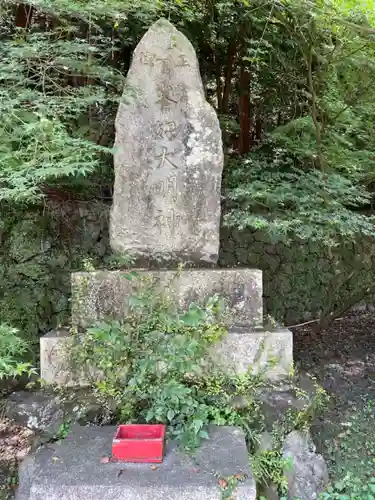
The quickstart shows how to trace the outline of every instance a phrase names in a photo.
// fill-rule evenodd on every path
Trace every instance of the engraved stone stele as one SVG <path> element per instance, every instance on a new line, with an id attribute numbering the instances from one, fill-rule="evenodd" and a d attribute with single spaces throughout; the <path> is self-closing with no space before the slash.
<path id="1" fill-rule="evenodd" d="M 226 300 L 229 310 L 226 319 L 229 331 L 207 354 L 222 371 L 231 374 L 253 373 L 275 382 L 288 376 L 293 368 L 293 336 L 289 330 L 277 329 L 270 332 L 262 329 L 263 317 L 262 270 L 214 267 L 218 257 L 219 241 L 221 179 L 223 164 L 221 133 L 216 114 L 205 98 L 196 55 L 190 42 L 166 20 L 161 19 L 150 28 L 136 48 L 128 75 L 126 89 L 116 117 L 115 166 L 115 182 L 110 224 L 111 247 L 115 253 L 133 255 L 137 268 L 137 279 L 128 280 L 129 275 L 121 270 L 72 273 L 72 324 L 79 333 L 99 321 L 125 320 L 129 310 L 129 298 L 141 290 L 144 282 L 152 283 L 157 293 L 172 300 L 180 310 L 187 310 L 192 303 L 204 304 L 208 298 L 217 295 Z M 64 386 L 87 385 L 100 379 L 103 375 L 91 367 L 72 366 L 66 352 L 71 342 L 70 331 L 60 329 L 49 332 L 40 339 L 41 355 L 41 379 L 48 384 Z M 181 262 L 190 266 L 177 266 Z"/>
<path id="2" fill-rule="evenodd" d="M 154 262 L 169 265 L 180 262 L 198 264 L 216 263 L 219 249 L 220 199 L 223 160 L 221 132 L 216 112 L 206 100 L 200 74 L 197 58 L 193 47 L 186 37 L 165 19 L 159 19 L 146 33 L 134 51 L 132 62 L 128 73 L 125 92 L 116 117 L 116 134 L 114 160 L 115 170 L 115 179 L 110 227 L 111 247 L 115 253 L 132 255 L 139 264 Z"/>

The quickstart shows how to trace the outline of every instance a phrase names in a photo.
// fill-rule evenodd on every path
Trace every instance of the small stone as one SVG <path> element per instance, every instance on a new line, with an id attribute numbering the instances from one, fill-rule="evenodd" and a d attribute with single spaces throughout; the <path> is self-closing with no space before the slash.
<path id="1" fill-rule="evenodd" d="M 288 484 L 288 498 L 293 499 L 297 498 L 301 500 L 317 500 L 328 483 L 328 469 L 323 457 L 315 452 L 315 447 L 309 434 L 298 431 L 292 431 L 286 438 L 283 447 L 283 457 L 290 460 L 291 466 L 285 468 L 284 474 L 287 478 Z"/>
<path id="2" fill-rule="evenodd" d="M 16 459 L 18 460 L 22 460 L 28 454 L 30 450 L 30 447 L 17 451 L 16 455 Z"/>
<path id="3" fill-rule="evenodd" d="M 59 398 L 52 394 L 48 394 L 40 392 L 33 392 L 21 391 L 12 394 L 7 400 L 6 413 L 7 417 L 14 420 L 22 425 L 35 432 L 39 432 L 51 436 L 58 432 L 60 426 L 64 420 L 64 412 Z"/>

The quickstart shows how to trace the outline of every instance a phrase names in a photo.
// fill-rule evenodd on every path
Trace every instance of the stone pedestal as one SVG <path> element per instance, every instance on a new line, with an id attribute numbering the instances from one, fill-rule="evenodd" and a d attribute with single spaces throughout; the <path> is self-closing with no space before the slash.
<path id="1" fill-rule="evenodd" d="M 227 300 L 232 314 L 231 323 L 249 326 L 262 326 L 263 311 L 262 298 L 262 272 L 258 269 L 238 269 L 192 269 L 180 271 L 173 270 L 137 271 L 138 275 L 135 279 L 129 281 L 129 273 L 125 271 L 103 271 L 72 274 L 72 320 L 74 325 L 80 328 L 84 328 L 95 322 L 106 318 L 117 319 L 123 318 L 127 311 L 129 297 L 137 293 L 143 283 L 143 279 L 153 280 L 157 290 L 177 301 L 181 308 L 187 308 L 191 302 L 202 303 L 210 297 L 217 294 Z"/>
<path id="2" fill-rule="evenodd" d="M 204 441 L 194 457 L 190 457 L 179 452 L 173 442 L 167 444 L 167 452 L 163 462 L 154 467 L 150 464 L 100 463 L 100 459 L 111 455 L 111 444 L 115 427 L 75 427 L 70 435 L 59 444 L 42 447 L 34 454 L 26 458 L 21 466 L 16 500 L 148 500 L 221 500 L 224 496 L 219 483 L 220 478 L 228 478 L 237 474 L 245 478 L 243 482 L 238 482 L 231 496 L 233 500 L 237 499 L 256 500 L 256 486 L 249 464 L 249 459 L 243 431 L 236 427 L 210 427 L 209 432 L 209 439 Z"/>
<path id="3" fill-rule="evenodd" d="M 211 355 L 214 362 L 226 373 L 235 375 L 249 373 L 262 376 L 265 381 L 278 381 L 289 377 L 293 368 L 293 336 L 290 330 L 280 328 L 272 331 L 239 327 L 231 327 L 222 341 L 212 346 Z M 85 386 L 89 385 L 88 379 L 83 373 L 79 375 L 73 374 L 64 352 L 71 339 L 69 330 L 52 330 L 40 339 L 41 357 L 41 379 L 48 384 L 63 386 Z M 97 378 L 92 372 L 90 379 Z"/>
<path id="4" fill-rule="evenodd" d="M 293 368 L 293 335 L 290 330 L 281 328 L 273 330 L 256 329 L 252 330 L 247 328 L 233 326 L 229 331 L 220 344 L 213 347 L 213 357 L 226 373 L 239 374 L 251 373 L 255 375 L 261 375 L 265 380 L 276 381 L 284 379 L 291 375 Z"/>

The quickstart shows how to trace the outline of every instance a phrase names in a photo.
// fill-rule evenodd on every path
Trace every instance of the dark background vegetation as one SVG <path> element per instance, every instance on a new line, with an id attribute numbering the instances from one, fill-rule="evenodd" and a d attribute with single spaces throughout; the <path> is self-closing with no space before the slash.
<path id="1" fill-rule="evenodd" d="M 243 265 L 263 268 L 266 311 L 287 324 L 319 317 L 323 326 L 365 296 L 371 296 L 375 264 L 373 203 L 375 182 L 375 35 L 373 2 L 289 0 L 272 1 L 234 0 L 39 0 L 23 2 L 0 0 L 0 284 L 0 317 L 34 341 L 50 327 L 69 321 L 70 271 L 83 268 L 88 261 L 103 267 L 110 252 L 108 242 L 108 208 L 111 202 L 113 175 L 111 149 L 114 137 L 113 122 L 134 48 L 149 26 L 162 15 L 170 20 L 191 40 L 197 52 L 207 97 L 218 112 L 223 132 L 226 160 L 224 173 L 221 265 Z"/>

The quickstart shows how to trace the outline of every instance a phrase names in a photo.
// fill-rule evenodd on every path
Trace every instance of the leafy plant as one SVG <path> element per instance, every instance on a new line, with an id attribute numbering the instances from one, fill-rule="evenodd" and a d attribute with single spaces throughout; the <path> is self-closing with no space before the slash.
<path id="1" fill-rule="evenodd" d="M 28 347 L 26 343 L 18 334 L 18 330 L 5 324 L 0 324 L 0 379 L 11 377 L 16 377 L 25 374 L 31 375 L 35 371 L 29 362 L 25 362 L 24 359 L 28 351 Z"/>
<path id="2" fill-rule="evenodd" d="M 287 479 L 284 472 L 286 468 L 290 466 L 290 460 L 283 458 L 282 453 L 280 449 L 273 449 L 254 454 L 251 458 L 252 469 L 255 477 L 258 484 L 268 486 L 273 485 L 281 495 L 285 495 L 287 492 Z"/>
<path id="3" fill-rule="evenodd" d="M 171 300 L 155 291 L 152 283 L 147 283 L 139 294 L 130 298 L 130 310 L 124 321 L 97 324 L 82 334 L 76 334 L 76 342 L 69 354 L 74 366 L 86 366 L 93 375 L 92 382 L 95 391 L 108 408 L 116 408 L 113 417 L 118 422 L 160 422 L 168 424 L 169 433 L 188 449 L 196 447 L 201 439 L 207 437 L 206 426 L 210 423 L 239 425 L 244 424 L 250 430 L 249 423 L 255 415 L 255 407 L 252 415 L 243 415 L 230 406 L 230 391 L 235 392 L 235 381 L 229 381 L 222 377 L 214 393 L 209 390 L 214 372 L 208 354 L 209 346 L 225 334 L 225 306 L 219 297 L 211 297 L 203 307 L 192 303 L 186 312 L 179 310 Z"/>
<path id="4" fill-rule="evenodd" d="M 375 500 L 375 478 L 373 477 L 365 481 L 359 477 L 348 472 L 343 479 L 335 482 L 332 486 L 329 487 L 326 492 L 319 496 L 320 500 Z"/>
<path id="5" fill-rule="evenodd" d="M 59 441 L 64 439 L 68 436 L 71 429 L 71 420 L 69 419 L 61 423 L 58 430 L 55 435 L 54 435 L 52 440 L 55 441 Z"/>

